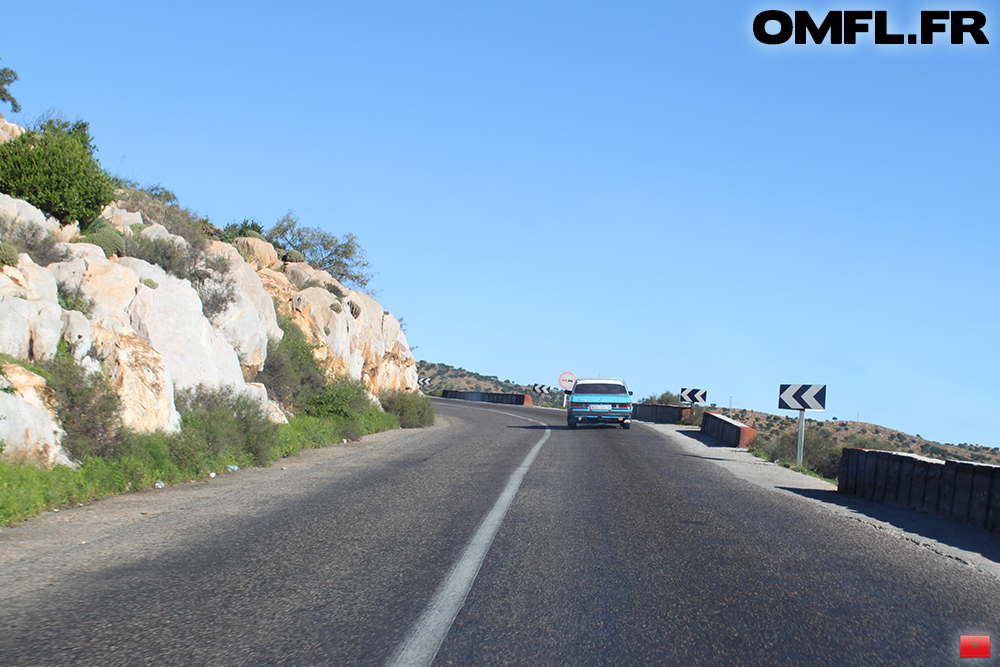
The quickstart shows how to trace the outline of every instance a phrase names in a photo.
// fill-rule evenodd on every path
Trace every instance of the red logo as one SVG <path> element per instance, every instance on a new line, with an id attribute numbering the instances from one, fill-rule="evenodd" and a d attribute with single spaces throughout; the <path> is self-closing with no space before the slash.
<path id="1" fill-rule="evenodd" d="M 990 657 L 990 635 L 960 635 L 960 657 Z"/>

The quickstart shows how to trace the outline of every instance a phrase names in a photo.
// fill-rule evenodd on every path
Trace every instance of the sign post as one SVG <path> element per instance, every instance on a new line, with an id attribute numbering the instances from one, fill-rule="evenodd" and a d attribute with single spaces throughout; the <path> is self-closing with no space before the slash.
<path id="1" fill-rule="evenodd" d="M 697 403 L 705 403 L 707 399 L 707 390 L 685 388 L 681 388 L 680 398 L 682 402 L 686 402 L 690 404 L 690 419 L 695 420 L 695 407 Z"/>
<path id="2" fill-rule="evenodd" d="M 576 381 L 576 376 L 571 372 L 563 372 L 559 377 L 559 385 L 565 390 L 564 393 L 563 407 L 566 408 L 567 396 L 574 386 Z"/>
<path id="3" fill-rule="evenodd" d="M 780 388 L 778 409 L 799 410 L 798 434 L 796 458 L 796 465 L 801 468 L 803 460 L 805 423 L 804 411 L 825 411 L 826 385 L 807 385 L 781 384 Z"/>

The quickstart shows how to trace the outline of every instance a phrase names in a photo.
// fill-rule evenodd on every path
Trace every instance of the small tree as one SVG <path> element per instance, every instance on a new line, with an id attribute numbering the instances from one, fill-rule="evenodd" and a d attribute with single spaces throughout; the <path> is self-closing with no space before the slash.
<path id="1" fill-rule="evenodd" d="M 19 113 L 21 108 L 17 101 L 10 93 L 8 89 L 9 85 L 18 80 L 18 75 L 11 68 L 0 68 L 0 102 L 10 103 L 13 113 Z"/>
<path id="2" fill-rule="evenodd" d="M 290 211 L 265 234 L 269 240 L 276 245 L 286 249 L 299 251 L 311 266 L 328 272 L 342 283 L 364 289 L 374 275 L 367 270 L 371 267 L 365 259 L 365 253 L 354 234 L 347 233 L 342 239 L 320 229 L 301 226 L 297 217 Z"/>
<path id="3" fill-rule="evenodd" d="M 47 120 L 38 127 L 0 145 L 0 191 L 17 198 L 23 199 L 64 223 L 79 221 L 82 232 L 114 198 L 113 180 L 100 166 L 94 157 L 95 150 L 89 132 L 89 125 L 83 121 L 69 122 L 61 120 Z"/>

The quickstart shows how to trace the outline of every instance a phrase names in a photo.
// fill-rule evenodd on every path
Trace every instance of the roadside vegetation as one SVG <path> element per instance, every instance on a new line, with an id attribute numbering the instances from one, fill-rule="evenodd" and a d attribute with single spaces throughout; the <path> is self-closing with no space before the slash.
<path id="1" fill-rule="evenodd" d="M 289 415 L 289 424 L 271 424 L 260 404 L 230 388 L 199 387 L 176 393 L 175 402 L 183 424 L 177 433 L 137 433 L 122 425 L 120 400 L 102 373 L 89 374 L 74 361 L 64 342 L 53 360 L 37 365 L 0 354 L 0 362 L 19 364 L 45 378 L 51 389 L 56 412 L 64 431 L 62 445 L 79 467 L 44 467 L 41 462 L 0 456 L 0 526 L 28 518 L 45 510 L 83 503 L 100 497 L 172 483 L 197 480 L 238 467 L 263 465 L 306 449 L 351 440 L 383 430 L 431 425 L 435 419 L 429 399 L 419 394 L 391 393 L 381 395 L 382 408 L 359 380 L 325 377 L 301 331 L 288 318 L 281 318 L 284 339 L 269 342 L 267 362 L 258 378 Z M 156 264 L 175 277 L 190 281 L 201 297 L 204 314 L 210 319 L 225 311 L 235 295 L 226 259 L 205 253 L 211 240 L 231 241 L 238 236 L 256 237 L 275 244 L 281 261 L 306 262 L 327 271 L 345 285 L 365 290 L 373 275 L 357 238 L 352 233 L 339 237 L 303 224 L 290 212 L 267 230 L 252 217 L 217 228 L 206 218 L 179 205 L 176 195 L 161 185 L 143 186 L 128 179 L 109 175 L 98 162 L 87 122 L 44 117 L 20 136 L 0 144 L 0 192 L 27 201 L 64 224 L 78 222 L 82 241 L 100 246 L 107 256 L 131 256 Z M 0 262 L 17 264 L 17 253 L 25 252 L 40 266 L 67 259 L 67 251 L 53 236 L 0 219 Z M 125 210 L 141 213 L 142 222 L 123 233 L 99 216 L 104 207 L 113 202 Z M 94 307 L 75 285 L 58 285 L 61 306 L 87 313 Z M 185 243 L 143 238 L 139 233 L 150 224 L 160 224 Z M 0 100 L 18 108 L 6 87 L 18 77 L 4 68 L 0 72 Z"/>
<path id="2" fill-rule="evenodd" d="M 305 449 L 359 439 L 365 435 L 390 429 L 429 426 L 435 418 L 428 398 L 412 393 L 383 393 L 384 412 L 371 398 L 361 382 L 341 377 L 327 382 L 296 326 L 285 317 L 281 322 L 286 334 L 281 343 L 273 344 L 265 368 L 272 396 L 295 410 L 287 425 L 269 423 L 259 402 L 230 388 L 199 388 L 178 392 L 175 402 L 183 422 L 179 433 L 137 433 L 121 425 L 120 401 L 101 373 L 89 375 L 75 363 L 64 344 L 53 360 L 40 366 L 0 354 L 1 363 L 16 363 L 44 377 L 53 390 L 57 414 L 65 430 L 62 445 L 79 466 L 76 470 L 60 465 L 48 470 L 37 461 L 0 459 L 0 527 L 46 511 L 157 485 L 199 480 L 229 471 L 230 466 L 245 467 L 265 465 Z"/>

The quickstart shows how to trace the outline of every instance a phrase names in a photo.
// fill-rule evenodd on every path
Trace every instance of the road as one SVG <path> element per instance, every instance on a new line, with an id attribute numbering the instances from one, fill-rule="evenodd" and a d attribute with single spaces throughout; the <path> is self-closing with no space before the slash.
<path id="1" fill-rule="evenodd" d="M 0 532 L 0 665 L 387 665 L 394 664 L 477 665 L 905 665 L 992 664 L 958 657 L 959 634 L 991 634 L 1000 643 L 1000 572 L 997 536 L 913 514 L 916 533 L 893 528 L 894 514 L 864 500 L 839 497 L 821 483 L 710 442 L 683 428 L 635 424 L 630 431 L 602 427 L 567 430 L 560 411 L 436 400 L 439 424 L 432 429 L 373 435 L 357 446 L 308 451 L 272 466 L 102 501 L 44 516 Z"/>

